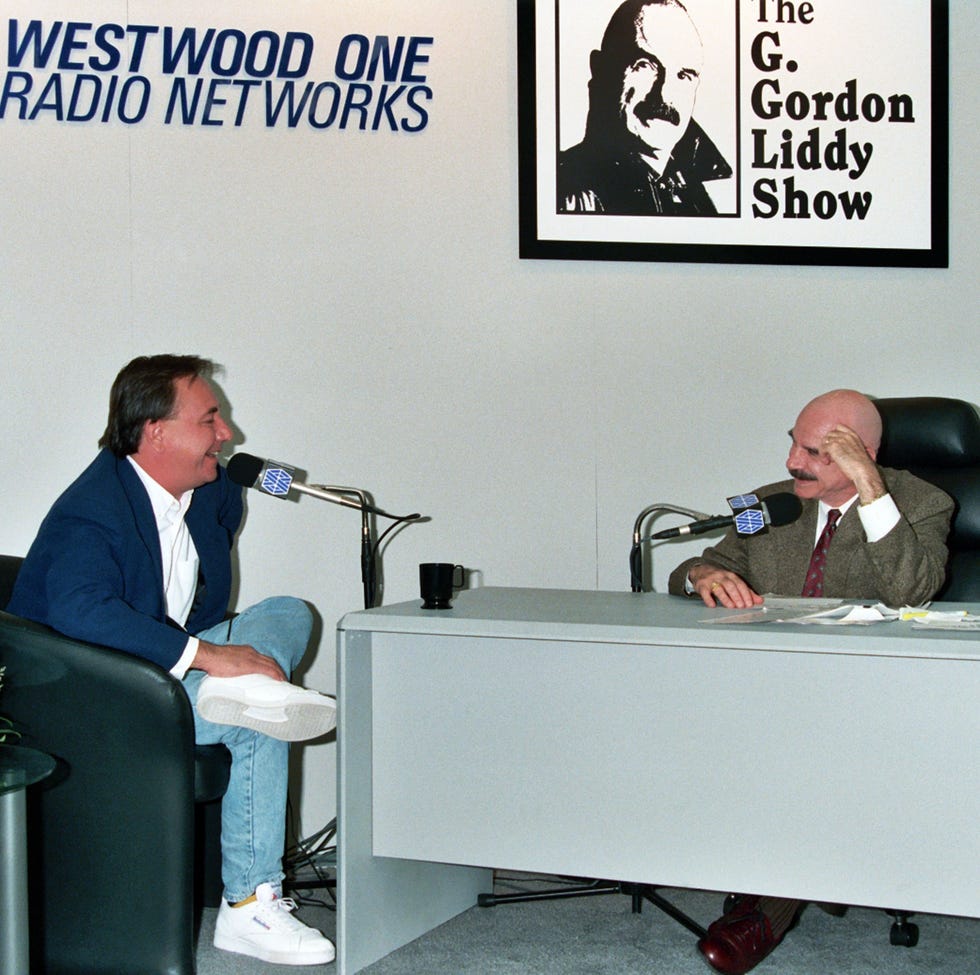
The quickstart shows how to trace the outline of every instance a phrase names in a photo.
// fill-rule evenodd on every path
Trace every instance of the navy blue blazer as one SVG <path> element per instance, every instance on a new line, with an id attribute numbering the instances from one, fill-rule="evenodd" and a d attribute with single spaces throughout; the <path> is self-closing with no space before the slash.
<path id="1" fill-rule="evenodd" d="M 221 466 L 216 480 L 196 489 L 185 519 L 199 556 L 201 585 L 184 632 L 167 621 L 160 544 L 149 496 L 130 462 L 104 449 L 58 499 L 45 518 L 19 572 L 8 612 L 46 624 L 66 635 L 147 658 L 170 671 L 186 647 L 187 633 L 195 634 L 220 622 L 227 612 L 231 587 L 231 548 L 243 514 L 242 488 L 232 484 Z"/>

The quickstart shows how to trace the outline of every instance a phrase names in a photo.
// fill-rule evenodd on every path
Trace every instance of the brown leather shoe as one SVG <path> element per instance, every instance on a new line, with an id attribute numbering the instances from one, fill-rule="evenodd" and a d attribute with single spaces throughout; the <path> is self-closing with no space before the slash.
<path id="1" fill-rule="evenodd" d="M 765 958 L 781 941 L 782 937 L 774 937 L 769 919 L 759 908 L 759 898 L 752 896 L 740 896 L 731 910 L 709 926 L 706 936 L 698 942 L 698 949 L 713 968 L 724 975 L 743 975 Z"/>

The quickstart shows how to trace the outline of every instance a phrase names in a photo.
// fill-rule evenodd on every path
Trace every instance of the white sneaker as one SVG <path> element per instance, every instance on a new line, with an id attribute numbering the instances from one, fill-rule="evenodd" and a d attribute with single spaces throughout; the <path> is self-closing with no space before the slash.
<path id="1" fill-rule="evenodd" d="M 216 948 L 257 958 L 272 963 L 287 965 L 308 965 L 325 964 L 335 960 L 335 949 L 333 943 L 318 931 L 306 925 L 290 915 L 296 906 L 292 899 L 277 897 L 271 884 L 263 883 L 256 888 L 255 899 L 234 908 L 223 900 L 219 909 L 213 942 Z"/>
<path id="2" fill-rule="evenodd" d="M 336 702 L 334 698 L 261 675 L 251 674 L 231 678 L 207 677 L 201 683 L 197 701 L 197 710 L 201 716 L 212 722 L 246 727 L 284 741 L 298 741 L 316 738 L 332 730 L 336 724 Z"/>

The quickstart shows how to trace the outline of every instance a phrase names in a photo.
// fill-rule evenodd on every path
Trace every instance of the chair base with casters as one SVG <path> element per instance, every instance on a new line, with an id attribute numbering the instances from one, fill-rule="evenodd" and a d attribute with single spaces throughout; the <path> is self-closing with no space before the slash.
<path id="1" fill-rule="evenodd" d="M 58 759 L 55 773 L 31 794 L 27 810 L 31 971 L 53 975 L 91 971 L 127 975 L 193 975 L 196 906 L 220 898 L 220 871 L 203 874 L 195 899 L 195 798 L 207 800 L 201 815 L 214 817 L 227 784 L 230 755 L 223 745 L 196 747 L 191 704 L 180 682 L 152 663 L 130 655 L 72 640 L 41 625 L 0 611 L 0 666 L 4 666 L 3 710 L 22 734 L 21 742 L 41 749 Z M 202 842 L 211 857 L 219 847 L 217 835 Z"/>
<path id="2" fill-rule="evenodd" d="M 917 945 L 919 937 L 919 931 L 918 926 L 907 919 L 912 915 L 908 912 L 891 910 L 885 912 L 894 918 L 890 931 L 890 943 L 895 946 L 908 947 L 913 947 Z"/>
<path id="3" fill-rule="evenodd" d="M 630 897 L 634 914 L 641 914 L 643 901 L 646 900 L 700 938 L 707 934 L 706 929 L 660 895 L 654 885 L 613 881 L 580 879 L 580 882 L 539 891 L 499 894 L 478 894 L 478 905 L 482 907 L 493 907 L 501 904 L 556 900 L 610 894 L 622 894 Z"/>

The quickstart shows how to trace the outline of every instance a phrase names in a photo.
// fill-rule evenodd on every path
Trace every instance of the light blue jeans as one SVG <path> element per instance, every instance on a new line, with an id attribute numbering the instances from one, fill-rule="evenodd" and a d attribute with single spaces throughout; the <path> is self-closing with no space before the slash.
<path id="1" fill-rule="evenodd" d="M 284 875 L 282 869 L 285 835 L 289 743 L 241 727 L 211 723 L 197 715 L 196 700 L 205 672 L 190 669 L 183 682 L 194 709 L 197 744 L 223 743 L 230 751 L 232 760 L 229 785 L 222 802 L 221 828 L 222 878 L 225 899 L 232 903 L 248 898 L 260 883 L 270 883 L 278 892 Z M 275 659 L 288 678 L 306 653 L 312 631 L 312 614 L 304 602 L 292 597 L 269 597 L 230 620 L 195 635 L 214 644 L 246 644 Z"/>

